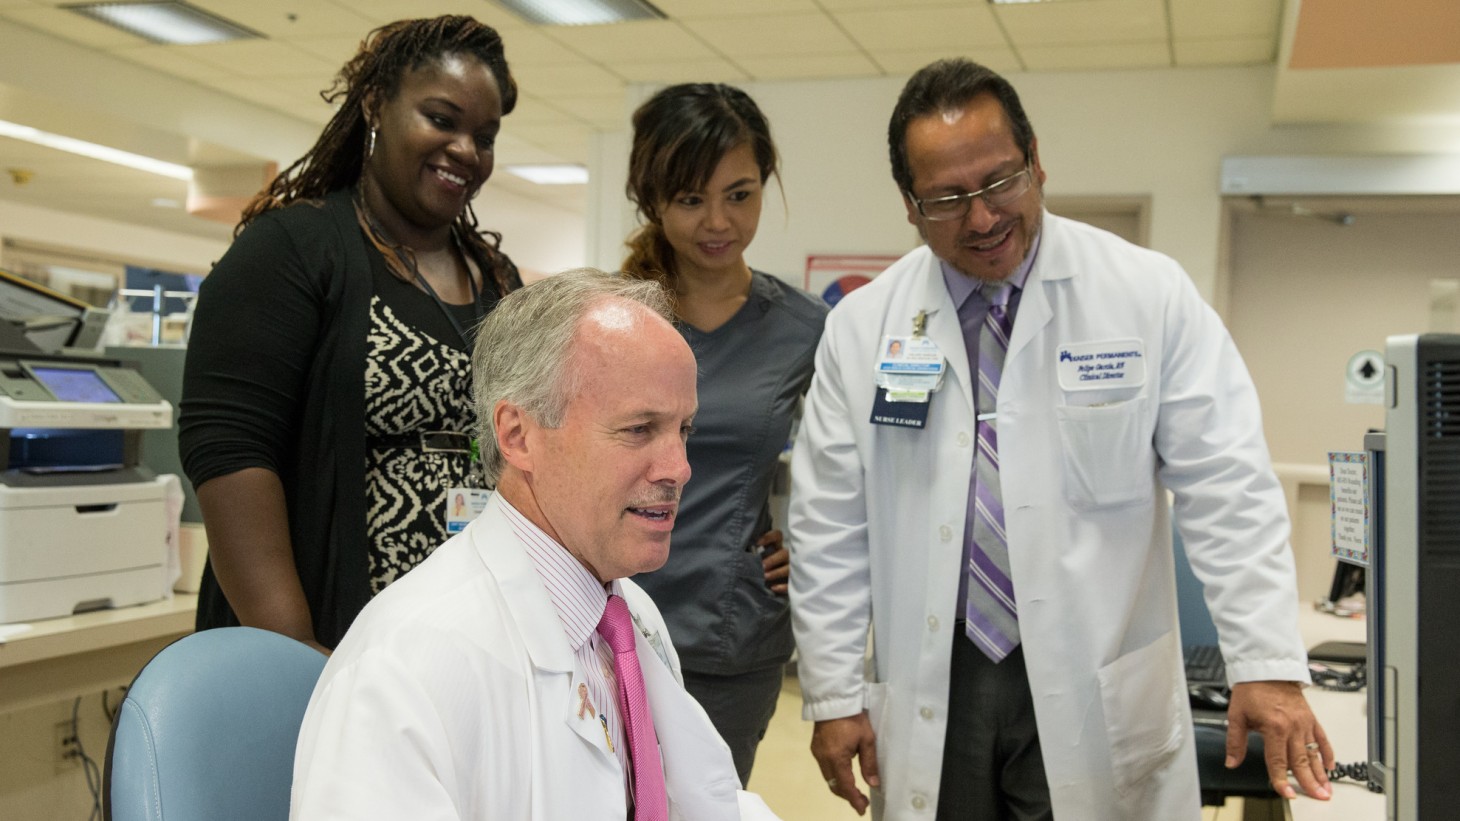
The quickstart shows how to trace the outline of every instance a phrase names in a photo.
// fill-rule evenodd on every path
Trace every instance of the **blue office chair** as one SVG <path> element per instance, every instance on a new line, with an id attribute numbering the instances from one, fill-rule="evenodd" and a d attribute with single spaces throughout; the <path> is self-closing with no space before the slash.
<path id="1" fill-rule="evenodd" d="M 276 633 L 248 627 L 230 627 L 195 633 L 167 646 L 141 670 L 120 707 L 107 748 L 104 783 L 105 818 L 116 821 L 231 821 L 235 819 L 287 819 L 295 744 L 307 703 L 327 658 L 310 647 Z"/>
<path id="2" fill-rule="evenodd" d="M 1226 727 L 1198 722 L 1194 729 L 1202 804 L 1212 806 L 1222 806 L 1228 797 L 1242 797 L 1246 799 L 1278 800 L 1268 781 L 1262 737 L 1259 733 L 1249 733 L 1246 755 L 1242 764 L 1232 771 L 1225 767 Z M 1203 596 L 1201 584 L 1192 571 L 1179 533 L 1173 530 L 1178 614 L 1183 646 L 1212 645 L 1217 644 L 1217 631 Z"/>

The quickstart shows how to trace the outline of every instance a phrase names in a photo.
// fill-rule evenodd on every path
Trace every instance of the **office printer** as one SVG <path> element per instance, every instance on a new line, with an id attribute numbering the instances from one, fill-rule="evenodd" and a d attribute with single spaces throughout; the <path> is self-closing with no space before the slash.
<path id="1" fill-rule="evenodd" d="M 0 623 L 64 616 L 81 611 L 138 604 L 163 598 L 170 586 L 168 483 L 138 463 L 142 430 L 172 427 L 172 406 L 123 360 L 92 356 L 0 348 Z M 20 346 L 0 332 L 0 343 Z"/>

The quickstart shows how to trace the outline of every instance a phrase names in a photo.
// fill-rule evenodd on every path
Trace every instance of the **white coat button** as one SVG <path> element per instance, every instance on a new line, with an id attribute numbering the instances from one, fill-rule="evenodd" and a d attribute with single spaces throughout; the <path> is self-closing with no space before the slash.
<path id="1" fill-rule="evenodd" d="M 924 798 L 920 796 L 914 796 L 911 800 L 911 804 L 914 809 L 921 810 L 925 808 L 926 802 Z"/>
<path id="2" fill-rule="evenodd" d="M 957 444 L 961 447 L 967 447 L 970 442 L 970 436 L 965 432 L 960 432 L 957 436 Z"/>
<path id="3" fill-rule="evenodd" d="M 928 707 L 922 707 L 919 712 L 921 717 L 926 720 L 931 720 L 934 715 L 934 711 Z"/>
<path id="4" fill-rule="evenodd" d="M 939 625 L 939 621 L 936 616 L 929 616 L 927 619 L 927 623 L 930 631 L 936 631 Z"/>
<path id="5" fill-rule="evenodd" d="M 940 539 L 944 542 L 949 542 L 952 538 L 952 529 L 945 525 L 939 527 L 939 533 Z"/>

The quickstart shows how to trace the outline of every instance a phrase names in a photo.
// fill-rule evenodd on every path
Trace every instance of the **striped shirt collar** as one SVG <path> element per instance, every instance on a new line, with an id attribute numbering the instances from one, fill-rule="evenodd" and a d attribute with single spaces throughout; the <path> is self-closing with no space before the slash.
<path id="1" fill-rule="evenodd" d="M 618 593 L 616 582 L 606 589 L 588 569 L 563 546 L 518 511 L 498 493 L 499 504 L 542 581 L 556 610 L 575 654 L 593 634 L 606 608 L 608 593 Z"/>

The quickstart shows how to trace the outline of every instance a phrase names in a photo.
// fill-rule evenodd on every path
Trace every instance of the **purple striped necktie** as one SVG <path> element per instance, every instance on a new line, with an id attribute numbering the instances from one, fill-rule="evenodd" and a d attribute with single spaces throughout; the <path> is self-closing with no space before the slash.
<path id="1" fill-rule="evenodd" d="M 966 635 L 994 662 L 1002 661 L 1019 643 L 1017 612 L 1010 568 L 1000 484 L 996 410 L 998 390 L 1012 324 L 1007 308 L 1013 286 L 1003 282 L 984 284 L 982 291 L 991 308 L 979 331 L 977 350 L 978 356 L 976 449 L 974 479 L 970 491 L 970 508 L 972 519 L 972 544 L 968 552 L 966 619 Z"/>
<path id="2" fill-rule="evenodd" d="M 667 799 L 663 771 L 643 678 L 635 647 L 635 629 L 627 606 L 622 596 L 610 595 L 603 615 L 596 630 L 605 640 L 614 654 L 614 667 L 619 693 L 619 704 L 628 740 L 633 776 L 634 821 L 668 821 Z"/>

